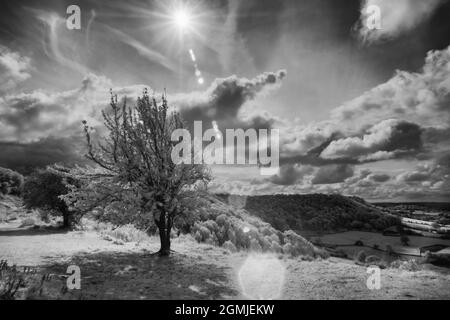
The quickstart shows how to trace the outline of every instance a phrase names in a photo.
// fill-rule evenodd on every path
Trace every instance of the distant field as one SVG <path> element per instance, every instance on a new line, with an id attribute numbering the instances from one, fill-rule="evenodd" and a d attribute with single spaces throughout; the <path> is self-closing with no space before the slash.
<path id="1" fill-rule="evenodd" d="M 418 210 L 422 209 L 423 210 L 438 210 L 450 212 L 450 202 L 407 202 L 403 203 L 399 202 L 375 202 L 371 204 L 378 206 L 387 208 L 396 207 L 400 207 L 402 206 L 406 208 L 414 208 Z"/>
<path id="2" fill-rule="evenodd" d="M 347 231 L 347 232 L 328 234 L 320 237 L 323 243 L 337 245 L 347 245 L 354 244 L 357 240 L 361 240 L 365 246 L 369 246 L 371 247 L 376 244 L 378 245 L 380 249 L 385 250 L 387 245 L 391 246 L 395 252 L 404 254 L 419 255 L 419 248 L 423 246 L 438 244 L 442 244 L 450 246 L 450 240 L 417 236 L 408 236 L 410 240 L 409 246 L 402 245 L 399 237 L 389 236 L 384 236 L 380 233 L 357 231 Z"/>

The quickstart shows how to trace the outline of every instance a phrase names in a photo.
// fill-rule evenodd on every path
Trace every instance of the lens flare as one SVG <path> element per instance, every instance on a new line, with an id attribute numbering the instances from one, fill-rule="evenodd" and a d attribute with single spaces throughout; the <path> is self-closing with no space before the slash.
<path id="1" fill-rule="evenodd" d="M 197 76 L 197 81 L 199 85 L 203 85 L 204 83 L 204 79 L 200 70 L 197 63 L 197 59 L 193 50 L 194 49 L 189 49 L 189 54 L 192 62 L 194 66 L 195 74 L 196 78 Z"/>
<path id="2" fill-rule="evenodd" d="M 285 278 L 285 268 L 281 262 L 276 256 L 268 254 L 258 254 L 249 256 L 240 269 L 238 274 L 240 286 L 241 286 L 243 295 L 249 299 L 262 300 L 276 299 L 281 297 Z"/>

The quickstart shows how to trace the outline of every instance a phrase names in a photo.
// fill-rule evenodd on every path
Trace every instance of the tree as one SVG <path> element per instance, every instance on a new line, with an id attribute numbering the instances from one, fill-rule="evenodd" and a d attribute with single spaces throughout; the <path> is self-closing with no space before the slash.
<path id="1" fill-rule="evenodd" d="M 23 176 L 19 173 L 9 169 L 0 167 L 0 193 L 5 194 L 20 195 L 21 192 L 23 187 L 24 180 Z"/>
<path id="2" fill-rule="evenodd" d="M 404 228 L 402 224 L 400 223 L 398 224 L 397 225 L 397 230 L 400 236 L 400 240 L 401 242 L 404 246 L 408 246 L 410 241 L 409 237 L 407 236 Z"/>
<path id="3" fill-rule="evenodd" d="M 400 237 L 400 239 L 401 243 L 405 246 L 409 246 L 410 239 L 409 238 L 406 234 L 402 234 Z"/>
<path id="4" fill-rule="evenodd" d="M 206 166 L 197 164 L 174 163 L 171 156 L 173 148 L 178 141 L 171 141 L 172 132 L 176 129 L 183 129 L 185 126 L 179 114 L 175 112 L 168 112 L 168 104 L 164 94 L 159 104 L 154 97 L 151 98 L 145 90 L 142 96 L 138 98 L 135 107 L 127 107 L 126 100 L 119 106 L 117 96 L 111 95 L 110 110 L 102 110 L 104 125 L 109 133 L 108 137 L 101 138 L 103 141 L 94 146 L 91 135 L 93 131 L 86 121 L 83 121 L 87 142 L 88 152 L 86 157 L 94 162 L 106 172 L 102 178 L 108 177 L 112 185 L 119 186 L 125 191 L 133 193 L 140 200 L 139 209 L 130 217 L 134 221 L 142 221 L 141 214 L 148 218 L 151 214 L 159 231 L 161 246 L 159 254 L 165 256 L 170 255 L 170 234 L 175 218 L 183 215 L 195 201 L 200 198 L 201 188 L 209 182 L 210 178 L 209 172 Z M 109 200 L 107 195 L 104 201 Z"/>
<path id="5" fill-rule="evenodd" d="M 66 174 L 68 170 L 58 166 L 52 166 L 43 170 L 39 170 L 30 175 L 26 180 L 23 189 L 23 196 L 26 207 L 33 208 L 49 209 L 63 216 L 63 227 L 66 228 L 71 227 L 74 221 L 73 212 L 70 212 L 68 207 L 64 201 L 59 197 L 68 193 L 68 185 L 76 185 L 76 181 Z"/>

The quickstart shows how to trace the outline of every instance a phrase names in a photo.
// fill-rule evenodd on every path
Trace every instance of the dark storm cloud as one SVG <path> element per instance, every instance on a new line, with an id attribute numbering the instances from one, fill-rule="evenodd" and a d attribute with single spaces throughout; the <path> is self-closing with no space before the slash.
<path id="1" fill-rule="evenodd" d="M 90 74 L 84 80 L 81 87 L 77 89 L 58 92 L 52 92 L 41 90 L 37 90 L 27 93 L 22 93 L 0 97 L 0 139 L 4 141 L 25 142 L 34 141 L 52 136 L 56 136 L 67 137 L 79 130 L 81 120 L 86 119 L 91 120 L 91 124 L 98 124 L 99 111 L 107 105 L 108 99 L 108 86 L 110 89 L 111 84 L 106 78 L 97 76 Z"/>
<path id="2" fill-rule="evenodd" d="M 369 179 L 375 182 L 385 182 L 389 180 L 390 180 L 391 177 L 387 174 L 371 174 L 370 176 L 369 174 Z"/>
<path id="3" fill-rule="evenodd" d="M 383 121 L 369 129 L 363 136 L 349 137 L 333 141 L 321 152 L 321 157 L 327 159 L 335 159 L 344 158 L 357 159 L 362 162 L 366 161 L 396 158 L 401 154 L 415 152 L 419 151 L 422 147 L 422 142 L 421 138 L 422 130 L 417 124 L 404 121 L 391 119 Z"/>
<path id="4" fill-rule="evenodd" d="M 187 94 L 176 95 L 172 101 L 178 108 L 185 121 L 190 125 L 195 121 L 203 121 L 206 123 L 210 123 L 214 120 L 218 122 L 220 128 L 270 128 L 275 120 L 262 115 L 262 112 L 246 119 L 239 115 L 245 103 L 255 99 L 258 94 L 262 94 L 264 90 L 272 88 L 280 84 L 281 80 L 286 76 L 286 70 L 281 70 L 275 73 L 273 72 L 266 72 L 252 79 L 240 78 L 233 76 L 226 78 L 216 79 L 206 91 Z"/>
<path id="5" fill-rule="evenodd" d="M 447 143 L 447 145 L 450 141 L 450 128 L 441 128 L 427 127 L 429 128 L 425 128 L 422 136 L 425 143 L 433 145 L 441 143 Z"/>
<path id="6" fill-rule="evenodd" d="M 0 142 L 0 167 L 5 167 L 25 173 L 29 173 L 33 169 L 37 167 L 43 167 L 55 163 L 63 163 L 69 165 L 77 163 L 82 164 L 88 162 L 83 156 L 85 152 L 83 142 L 84 144 L 83 136 L 74 136 L 76 137 L 62 138 L 50 137 L 41 139 L 35 142 L 28 143 L 12 142 Z"/>
<path id="7" fill-rule="evenodd" d="M 406 182 L 419 182 L 426 181 L 430 176 L 428 172 L 419 172 L 415 171 L 404 175 L 402 180 Z"/>
<path id="8" fill-rule="evenodd" d="M 319 168 L 318 172 L 315 175 L 312 180 L 312 184 L 328 184 L 339 183 L 344 181 L 348 178 L 352 177 L 354 173 L 353 167 L 349 165 L 345 164 L 341 164 L 337 165 L 329 165 Z"/>
<path id="9" fill-rule="evenodd" d="M 302 154 L 292 155 L 293 152 L 285 152 L 280 160 L 281 163 L 299 163 L 320 166 L 332 164 L 359 164 L 389 159 L 395 159 L 414 156 L 420 153 L 423 149 L 422 135 L 424 131 L 421 127 L 413 123 L 399 120 L 389 119 L 361 132 L 357 135 L 346 136 L 340 132 L 335 132 L 331 134 L 325 130 L 316 132 L 313 139 L 312 135 L 307 135 L 304 140 L 312 139 L 311 141 L 322 142 L 315 147 L 311 148 Z M 286 150 L 286 144 L 282 147 Z"/>

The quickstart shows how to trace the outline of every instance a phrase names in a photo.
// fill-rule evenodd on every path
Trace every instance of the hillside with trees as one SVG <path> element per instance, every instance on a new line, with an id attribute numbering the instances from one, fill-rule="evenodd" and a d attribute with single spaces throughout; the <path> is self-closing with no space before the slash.
<path id="1" fill-rule="evenodd" d="M 261 218 L 279 230 L 286 230 L 291 229 L 297 231 L 331 231 L 354 230 L 379 231 L 389 227 L 398 225 L 400 221 L 398 217 L 386 213 L 375 206 L 368 203 L 364 199 L 353 197 L 348 197 L 336 194 L 279 195 L 248 196 L 245 200 L 245 209 L 252 214 Z M 228 200 L 228 195 L 221 194 L 219 197 L 224 200 Z"/>

